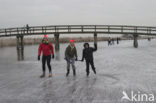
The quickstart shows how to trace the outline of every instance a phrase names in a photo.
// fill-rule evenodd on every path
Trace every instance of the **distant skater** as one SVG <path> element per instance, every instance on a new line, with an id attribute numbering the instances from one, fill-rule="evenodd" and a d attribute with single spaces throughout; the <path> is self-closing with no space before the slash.
<path id="1" fill-rule="evenodd" d="M 91 65 L 92 69 L 95 75 L 96 73 L 96 69 L 94 65 L 93 52 L 95 52 L 97 49 L 97 44 L 94 44 L 94 48 L 90 47 L 89 44 L 90 43 L 84 43 L 84 47 L 82 55 L 82 60 L 80 61 L 84 61 L 85 58 L 86 64 L 86 74 L 88 77 L 90 72 L 89 69 L 89 65 Z"/>
<path id="2" fill-rule="evenodd" d="M 76 48 L 74 44 L 74 40 L 70 40 L 70 44 L 68 46 L 65 51 L 65 58 L 67 62 L 67 71 L 66 76 L 68 76 L 70 72 L 70 65 L 72 65 L 73 75 L 76 76 L 76 72 L 75 61 L 77 61 L 77 52 Z"/>
<path id="3" fill-rule="evenodd" d="M 117 36 L 117 40 L 116 38 L 117 41 L 117 44 L 119 44 L 119 38 Z"/>
<path id="4" fill-rule="evenodd" d="M 52 72 L 50 62 L 51 62 L 51 58 L 54 59 L 54 51 L 52 43 L 51 44 L 48 40 L 48 38 L 45 34 L 41 44 L 39 45 L 38 52 L 38 60 L 40 60 L 40 56 L 42 51 L 42 69 L 43 73 L 40 77 L 42 78 L 45 77 L 46 69 L 46 62 L 49 70 L 49 77 L 52 77 Z"/>
<path id="5" fill-rule="evenodd" d="M 111 44 L 111 38 L 109 36 L 108 42 L 108 46 L 112 45 Z"/>
<path id="6" fill-rule="evenodd" d="M 114 45 L 114 38 L 111 39 L 112 45 Z"/>
<path id="7" fill-rule="evenodd" d="M 26 26 L 27 34 L 30 28 L 28 24 Z"/>
<path id="8" fill-rule="evenodd" d="M 151 39 L 152 38 L 148 37 L 148 41 L 151 41 Z"/>

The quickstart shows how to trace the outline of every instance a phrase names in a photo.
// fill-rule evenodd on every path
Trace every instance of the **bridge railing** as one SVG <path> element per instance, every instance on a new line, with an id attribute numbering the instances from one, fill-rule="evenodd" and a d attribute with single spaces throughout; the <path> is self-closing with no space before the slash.
<path id="1" fill-rule="evenodd" d="M 58 25 L 54 26 L 35 26 L 29 27 L 29 29 L 23 27 L 19 28 L 12 28 L 4 29 L 0 29 L 0 37 L 4 36 L 8 36 L 25 35 L 33 35 L 46 34 L 65 33 L 95 33 L 93 32 L 100 33 L 104 33 L 121 34 L 130 34 L 147 35 L 156 35 L 156 27 L 137 26 L 133 26 L 117 25 Z"/>

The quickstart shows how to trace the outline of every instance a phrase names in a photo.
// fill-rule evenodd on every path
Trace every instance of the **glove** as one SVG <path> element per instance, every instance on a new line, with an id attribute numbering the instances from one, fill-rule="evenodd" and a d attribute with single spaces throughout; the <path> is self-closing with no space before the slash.
<path id="1" fill-rule="evenodd" d="M 63 58 L 67 60 L 68 58 L 67 57 Z"/>
<path id="2" fill-rule="evenodd" d="M 94 44 L 94 47 L 97 48 L 97 44 Z"/>
<path id="3" fill-rule="evenodd" d="M 78 60 L 76 56 L 75 62 L 76 61 Z"/>
<path id="4" fill-rule="evenodd" d="M 38 62 L 40 60 L 40 56 L 38 56 Z"/>
<path id="5" fill-rule="evenodd" d="M 54 59 L 54 53 L 52 56 L 52 59 Z"/>

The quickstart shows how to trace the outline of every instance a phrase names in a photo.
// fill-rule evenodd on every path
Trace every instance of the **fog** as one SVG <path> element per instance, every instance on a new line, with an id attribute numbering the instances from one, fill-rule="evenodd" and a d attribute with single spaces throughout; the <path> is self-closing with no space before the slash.
<path id="1" fill-rule="evenodd" d="M 63 25 L 76 24 L 74 25 L 82 24 L 89 25 L 94 24 L 94 25 L 98 24 L 105 25 L 140 25 L 155 26 L 155 17 L 156 19 L 155 7 L 156 1 L 154 0 L 0 0 L 0 28 L 15 27 L 20 27 L 25 25 L 28 24 L 31 26 L 44 25 Z"/>

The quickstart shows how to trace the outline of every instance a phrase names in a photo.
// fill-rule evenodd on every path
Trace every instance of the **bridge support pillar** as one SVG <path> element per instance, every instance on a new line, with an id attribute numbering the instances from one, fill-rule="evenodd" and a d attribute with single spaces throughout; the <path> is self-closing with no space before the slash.
<path id="1" fill-rule="evenodd" d="M 60 48 L 59 41 L 59 33 L 55 33 L 57 34 L 54 34 L 55 40 L 55 51 L 59 51 L 59 46 Z"/>
<path id="2" fill-rule="evenodd" d="M 98 45 L 97 44 L 97 33 L 94 33 L 94 44 Z"/>
<path id="3" fill-rule="evenodd" d="M 55 33 L 54 35 L 55 41 L 55 51 L 56 53 L 55 52 L 56 55 L 55 57 L 57 61 L 58 60 L 60 59 L 59 49 L 60 49 L 59 37 L 59 33 Z"/>
<path id="4" fill-rule="evenodd" d="M 138 35 L 133 35 L 134 39 L 133 46 L 136 48 L 138 48 Z"/>
<path id="5" fill-rule="evenodd" d="M 17 58 L 20 62 L 20 60 L 24 60 L 24 47 L 23 36 L 17 36 L 17 45 L 16 43 L 17 47 Z"/>

